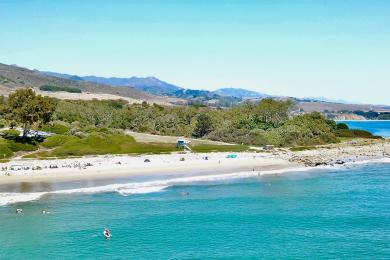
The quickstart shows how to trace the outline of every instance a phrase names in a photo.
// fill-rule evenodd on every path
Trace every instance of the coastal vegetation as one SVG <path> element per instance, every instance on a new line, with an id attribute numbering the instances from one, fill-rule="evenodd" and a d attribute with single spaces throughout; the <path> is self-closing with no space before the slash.
<path id="1" fill-rule="evenodd" d="M 53 85 L 43 85 L 38 88 L 42 91 L 58 92 L 60 91 L 72 93 L 82 93 L 81 89 L 73 87 L 64 87 Z"/>
<path id="2" fill-rule="evenodd" d="M 4 116 L 10 123 L 12 125 L 20 124 L 23 128 L 23 137 L 25 138 L 29 130 L 33 124 L 41 125 L 49 122 L 54 111 L 56 107 L 57 103 L 55 99 L 38 95 L 30 88 L 20 89 L 10 94 L 8 98 L 2 106 L 2 112 Z"/>
<path id="3" fill-rule="evenodd" d="M 313 150 L 317 148 L 314 146 L 298 146 L 296 147 L 291 147 L 290 150 L 293 151 L 300 151 Z"/>
<path id="4" fill-rule="evenodd" d="M 0 83 L 4 83 L 3 84 L 10 82 L 15 82 L 13 80 L 6 77 L 0 75 Z"/>
<path id="5" fill-rule="evenodd" d="M 359 111 L 353 111 L 354 114 L 360 115 L 366 118 L 366 119 L 373 120 L 390 120 L 390 112 L 382 112 L 382 113 L 375 111 L 366 111 L 368 112 L 357 110 Z"/>
<path id="6" fill-rule="evenodd" d="M 375 139 L 382 138 L 379 136 L 375 136 L 371 133 L 369 131 L 358 129 L 349 129 L 348 125 L 344 123 L 338 123 L 336 126 L 336 133 L 338 137 L 347 138 L 370 138 Z"/>
<path id="7" fill-rule="evenodd" d="M 191 146 L 191 150 L 194 152 L 200 152 L 198 153 L 207 152 L 239 152 L 248 151 L 249 149 L 249 147 L 245 145 L 220 145 L 204 144 L 200 144 L 202 145 L 197 145 Z"/>
<path id="8" fill-rule="evenodd" d="M 84 137 L 81 137 L 65 135 L 58 135 L 47 138 L 41 145 L 47 148 L 53 148 L 48 155 L 49 156 L 63 157 L 70 156 L 96 155 L 103 154 L 130 154 L 153 153 L 164 153 L 176 151 L 179 151 L 174 144 L 169 144 L 137 143 L 134 138 L 128 135 L 109 133 L 92 133 Z"/>
<path id="9" fill-rule="evenodd" d="M 40 147 L 46 150 L 28 154 L 32 157 L 53 156 L 60 157 L 105 154 L 159 153 L 181 151 L 172 143 L 138 143 L 130 136 L 125 134 L 123 130 L 160 135 L 191 137 L 225 142 L 237 145 L 194 145 L 190 148 L 195 152 L 216 151 L 229 151 L 234 152 L 248 150 L 250 146 L 273 145 L 277 147 L 311 147 L 317 145 L 339 142 L 339 137 L 362 138 L 377 138 L 367 131 L 350 129 L 344 124 L 329 120 L 317 112 L 292 116 L 290 111 L 294 105 L 292 101 L 288 100 L 263 99 L 255 103 L 246 102 L 238 106 L 224 109 L 219 109 L 203 106 L 165 106 L 143 102 L 142 104 L 129 104 L 123 100 L 58 100 L 38 95 L 31 89 L 20 89 L 11 94 L 8 99 L 0 99 L 1 120 L 11 127 L 22 126 L 24 130 L 22 138 L 18 136 L 20 132 L 13 130 L 2 131 L 3 140 L 0 144 L 0 154 L 4 158 L 12 156 L 15 151 L 35 151 Z M 26 133 L 32 128 L 57 134 L 47 138 L 41 144 L 33 138 L 27 138 Z"/>
<path id="10" fill-rule="evenodd" d="M 33 141 L 25 142 L 19 139 L 7 139 L 3 136 L 4 137 L 0 139 L 0 158 L 7 158 L 11 157 L 17 152 L 30 152 L 35 151 L 39 149 L 39 147 L 38 143 Z"/>

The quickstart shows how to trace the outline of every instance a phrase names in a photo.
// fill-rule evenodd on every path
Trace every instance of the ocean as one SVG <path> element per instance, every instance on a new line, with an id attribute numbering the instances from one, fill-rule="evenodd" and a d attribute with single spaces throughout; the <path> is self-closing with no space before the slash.
<path id="1" fill-rule="evenodd" d="M 74 188 L 73 192 L 39 193 L 49 188 L 50 184 L 42 183 L 35 187 L 36 192 L 19 194 L 25 196 L 21 202 L 0 206 L 0 259 L 303 259 L 390 259 L 390 159 L 369 163 L 326 168 L 319 168 L 259 176 L 247 173 L 230 174 L 224 177 L 206 176 L 180 177 L 170 181 L 142 180 L 137 184 L 109 183 L 92 188 L 83 188 L 80 183 L 67 184 Z M 34 185 L 25 183 L 16 187 L 0 188 L 0 194 L 7 194 L 11 190 L 30 191 Z M 108 227 L 112 233 L 111 239 L 107 240 L 102 236 L 103 227 Z M 23 214 L 15 215 L 16 208 L 23 208 Z M 63 183 L 61 189 L 70 190 Z M 51 214 L 41 214 L 43 209 Z M 96 193 L 78 193 L 82 191 Z"/>
<path id="2" fill-rule="evenodd" d="M 343 122 L 347 124 L 350 128 L 356 129 L 360 129 L 369 131 L 375 135 L 377 135 L 385 137 L 390 137 L 390 120 L 374 121 L 366 120 L 368 121 L 355 121 L 352 120 L 348 121 L 337 121 L 339 122 Z"/>

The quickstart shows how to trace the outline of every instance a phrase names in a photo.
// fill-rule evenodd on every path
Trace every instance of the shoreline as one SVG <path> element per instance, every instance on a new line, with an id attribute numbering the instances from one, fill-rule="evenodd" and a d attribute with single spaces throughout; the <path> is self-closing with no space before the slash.
<path id="1" fill-rule="evenodd" d="M 85 180 L 99 180 L 132 177 L 149 176 L 161 176 L 166 174 L 175 175 L 188 175 L 194 172 L 200 172 L 204 174 L 219 174 L 248 171 L 254 171 L 275 170 L 293 167 L 297 164 L 283 159 L 276 158 L 267 154 L 251 153 L 236 153 L 238 158 L 225 158 L 229 153 L 208 153 L 206 154 L 177 154 L 155 155 L 129 156 L 116 156 L 112 155 L 108 156 L 86 157 L 75 159 L 41 160 L 14 160 L 0 165 L 1 169 L 7 168 L 7 170 L 2 170 L 0 177 L 0 187 L 6 184 L 12 184 L 26 182 L 32 183 L 37 182 L 59 182 Z M 149 159 L 149 163 L 144 161 Z"/>
<path id="2" fill-rule="evenodd" d="M 293 152 L 287 149 L 280 148 L 269 151 L 259 151 L 232 153 L 222 152 L 200 153 L 176 153 L 157 155 L 113 155 L 89 156 L 78 158 L 41 160 L 37 159 L 14 159 L 8 162 L 0 164 L 0 188 L 6 184 L 29 182 L 58 182 L 84 180 L 111 179 L 139 176 L 154 176 L 167 174 L 176 175 L 187 175 L 194 172 L 202 172 L 206 174 L 221 173 L 228 173 L 248 171 L 264 171 L 300 167 L 311 167 L 333 165 L 341 165 L 345 163 L 384 158 L 390 158 L 390 140 L 364 140 L 357 143 L 346 142 L 337 144 L 318 146 L 314 149 Z M 227 158 L 234 153 L 235 158 Z"/>
<path id="3" fill-rule="evenodd" d="M 269 151 L 262 151 L 231 153 L 197 153 L 131 156 L 123 155 L 114 155 L 96 156 L 68 159 L 48 160 L 26 159 L 14 159 L 9 162 L 0 164 L 0 206 L 22 202 L 36 200 L 47 194 L 95 193 L 106 192 L 114 192 L 124 195 L 143 193 L 157 192 L 176 184 L 213 181 L 243 178 L 312 170 L 317 169 L 329 169 L 356 164 L 366 164 L 379 162 L 390 163 L 390 140 L 362 140 L 357 144 L 343 143 L 316 147 L 316 149 L 294 152 L 287 149 L 276 149 Z M 237 156 L 233 158 L 227 156 L 233 154 Z"/>

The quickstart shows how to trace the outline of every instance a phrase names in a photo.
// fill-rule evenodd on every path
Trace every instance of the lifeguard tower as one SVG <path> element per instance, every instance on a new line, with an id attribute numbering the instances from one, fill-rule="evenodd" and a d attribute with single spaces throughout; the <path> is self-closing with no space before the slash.
<path id="1" fill-rule="evenodd" d="M 177 140 L 176 147 L 179 148 L 186 149 L 190 151 L 191 151 L 190 147 L 188 145 L 189 143 L 190 142 L 182 138 L 181 138 Z"/>

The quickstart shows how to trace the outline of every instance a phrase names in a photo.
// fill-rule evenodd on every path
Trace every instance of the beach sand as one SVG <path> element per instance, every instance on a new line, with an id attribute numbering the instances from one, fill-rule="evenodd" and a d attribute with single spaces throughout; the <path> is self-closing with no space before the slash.
<path id="1" fill-rule="evenodd" d="M 0 184 L 6 184 L 26 182 L 56 182 L 82 180 L 108 179 L 128 177 L 130 176 L 176 174 L 184 175 L 197 172 L 203 174 L 208 174 L 212 175 L 248 171 L 257 171 L 259 172 L 289 168 L 297 165 L 284 159 L 279 159 L 269 154 L 249 153 L 238 153 L 236 158 L 226 158 L 227 153 L 208 153 L 206 154 L 174 154 L 160 155 L 126 156 L 104 156 L 88 157 L 69 159 L 45 160 L 14 160 L 0 165 L 2 169 L 0 177 Z M 149 163 L 144 161 L 149 159 Z"/>
<path id="2" fill-rule="evenodd" d="M 15 203 L 36 200 L 46 195 L 61 194 L 84 193 L 114 192 L 124 195 L 155 192 L 159 192 L 171 186 L 197 182 L 225 180 L 260 176 L 310 170 L 314 167 L 338 167 L 352 163 L 366 163 L 377 159 L 381 162 L 390 162 L 390 143 L 388 139 L 381 141 L 367 142 L 322 146 L 312 150 L 293 152 L 287 149 L 275 149 L 271 151 L 259 151 L 236 153 L 234 158 L 228 158 L 229 153 L 181 153 L 158 155 L 122 155 L 88 156 L 80 158 L 46 160 L 28 159 L 14 159 L 6 163 L 0 164 L 0 206 Z"/>
<path id="3" fill-rule="evenodd" d="M 88 156 L 80 158 L 47 160 L 27 159 L 14 159 L 9 162 L 0 164 L 0 185 L 5 184 L 27 182 L 55 182 L 121 178 L 135 176 L 162 175 L 166 174 L 175 175 L 191 175 L 195 173 L 210 175 L 254 171 L 265 174 L 269 171 L 301 167 L 305 167 L 337 165 L 352 162 L 384 158 L 390 158 L 390 140 L 377 140 L 375 141 L 363 141 L 356 144 L 345 143 L 334 145 L 322 146 L 312 150 L 293 152 L 287 149 L 277 149 L 266 152 L 258 152 L 260 151 L 236 153 L 237 158 L 227 158 L 228 153 L 180 153 L 157 155 L 144 155 L 140 156 L 130 155 L 120 155 Z"/>

